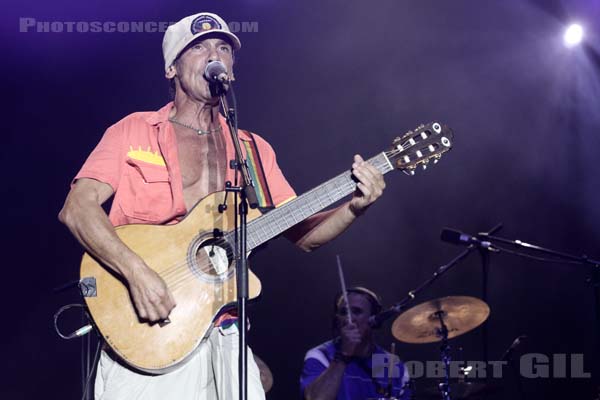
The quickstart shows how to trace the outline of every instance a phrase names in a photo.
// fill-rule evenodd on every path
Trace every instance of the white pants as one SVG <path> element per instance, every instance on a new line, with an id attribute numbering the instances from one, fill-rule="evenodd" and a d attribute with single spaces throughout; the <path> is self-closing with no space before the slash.
<path id="1" fill-rule="evenodd" d="M 171 372 L 161 375 L 145 375 L 137 373 L 116 361 L 107 353 L 102 350 L 95 383 L 95 400 L 163 400 L 167 399 L 188 400 L 234 400 L 239 398 L 238 377 L 238 352 L 239 334 L 235 324 L 226 329 L 214 328 L 202 343 L 188 362 Z M 264 400 L 265 396 L 260 379 L 260 374 L 250 349 L 248 349 L 248 400 Z"/>

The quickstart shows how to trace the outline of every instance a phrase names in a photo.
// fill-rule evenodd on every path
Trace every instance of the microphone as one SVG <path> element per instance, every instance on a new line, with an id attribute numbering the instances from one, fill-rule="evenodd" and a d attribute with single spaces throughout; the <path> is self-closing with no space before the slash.
<path id="1" fill-rule="evenodd" d="M 371 328 L 379 328 L 385 319 L 387 319 L 385 315 L 384 317 L 381 313 L 375 315 L 371 315 L 369 318 L 368 323 Z"/>
<path id="2" fill-rule="evenodd" d="M 204 76 L 209 82 L 214 83 L 219 83 L 223 84 L 225 83 L 229 83 L 229 78 L 227 73 L 227 69 L 223 63 L 219 61 L 215 60 L 216 61 L 211 61 L 207 64 L 204 72 Z"/>
<path id="3" fill-rule="evenodd" d="M 512 352 L 521 344 L 522 340 L 526 339 L 528 337 L 525 335 L 519 335 L 513 342 L 510 346 L 505 352 L 500 361 L 504 361 L 508 360 L 511 355 Z"/>
<path id="4" fill-rule="evenodd" d="M 388 319 L 399 314 L 402 309 L 396 306 L 393 306 L 388 309 L 380 312 L 380 313 L 370 316 L 368 322 L 371 328 L 375 329 L 380 328 L 383 323 Z"/>
<path id="5" fill-rule="evenodd" d="M 492 247 L 492 243 L 488 241 L 481 241 L 476 237 L 466 234 L 454 229 L 444 228 L 441 233 L 440 240 L 447 242 L 455 244 L 464 245 L 469 245 L 473 244 L 480 247 L 493 251 L 498 251 Z"/>

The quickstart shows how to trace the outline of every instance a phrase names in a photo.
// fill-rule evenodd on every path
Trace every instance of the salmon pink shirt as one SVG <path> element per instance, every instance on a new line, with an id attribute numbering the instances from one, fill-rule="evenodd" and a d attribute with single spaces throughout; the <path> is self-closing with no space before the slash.
<path id="1" fill-rule="evenodd" d="M 157 224 L 175 223 L 183 219 L 187 212 L 184 201 L 182 177 L 177 152 L 177 144 L 174 130 L 167 118 L 174 103 L 169 103 L 156 112 L 140 112 L 131 114 L 107 129 L 97 147 L 93 150 L 74 180 L 82 178 L 91 178 L 110 185 L 115 193 L 109 216 L 111 223 L 115 226 L 134 223 Z M 277 163 L 275 153 L 270 145 L 258 135 L 253 135 L 260 155 L 273 202 L 277 206 L 295 197 L 295 193 L 283 175 Z M 235 171 L 228 166 L 230 160 L 235 158 L 234 147 L 224 118 L 220 115 L 220 122 L 226 145 L 227 166 L 224 179 L 234 182 Z M 240 129 L 239 134 L 240 140 L 245 141 L 251 140 L 250 135 Z M 241 147 L 245 157 L 245 145 Z"/>

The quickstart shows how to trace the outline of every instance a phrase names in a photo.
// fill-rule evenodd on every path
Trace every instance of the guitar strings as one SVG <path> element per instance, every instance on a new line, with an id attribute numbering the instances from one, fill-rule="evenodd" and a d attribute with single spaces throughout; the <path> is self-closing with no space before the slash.
<path id="1" fill-rule="evenodd" d="M 187 257 L 186 260 L 178 263 L 164 270 L 160 274 L 164 279 L 169 280 L 169 284 L 175 284 L 179 283 L 178 278 L 187 279 L 194 274 L 189 270 L 188 265 L 189 263 Z M 350 181 L 345 183 L 340 187 L 343 191 L 344 189 L 348 190 L 353 188 L 352 187 L 356 185 L 353 181 Z M 200 270 L 206 270 L 206 267 L 210 267 L 210 260 L 209 263 L 204 263 L 198 266 Z M 218 246 L 222 244 L 228 244 L 227 240 L 221 239 L 214 243 L 214 245 Z M 233 255 L 233 251 L 227 250 L 226 254 L 229 259 Z M 249 227 L 251 226 L 254 221 L 249 222 Z M 229 232 L 226 236 L 231 234 L 234 232 Z M 226 246 L 229 248 L 231 246 Z"/>
<path id="2" fill-rule="evenodd" d="M 168 287 L 180 289 L 180 283 L 181 283 L 191 278 L 197 278 L 196 274 L 189 268 L 189 262 L 187 258 L 184 262 L 179 262 L 163 271 L 159 275 L 165 279 Z M 201 271 L 205 271 L 212 266 L 209 258 L 208 262 L 196 264 L 196 267 Z M 341 186 L 342 189 L 351 189 L 355 184 L 354 182 L 350 181 Z M 226 254 L 229 262 L 233 255 L 233 250 L 229 250 L 232 246 L 227 246 Z M 214 243 L 214 245 L 229 244 L 229 242 L 225 239 L 220 239 Z M 234 231 L 230 231 L 225 236 L 230 236 Z M 250 228 L 253 221 L 248 224 Z M 197 250 L 201 251 L 202 247 Z M 207 245 L 211 246 L 212 244 Z"/>
<path id="3" fill-rule="evenodd" d="M 159 274 L 165 281 L 168 287 L 174 290 L 181 288 L 181 284 L 191 278 L 196 278 L 196 274 L 188 268 L 189 261 L 188 263 L 187 257 L 183 262 L 179 262 L 169 267 L 160 273 Z M 407 142 L 403 143 L 403 150 L 394 149 L 383 152 L 387 156 L 394 156 L 399 154 L 414 146 Z M 212 267 L 212 262 L 209 261 L 198 265 L 197 266 L 200 272 Z M 216 246 L 228 244 L 228 241 L 224 239 L 220 239 L 208 245 L 212 246 Z M 231 263 L 231 259 L 233 255 L 233 251 L 229 250 L 225 250 L 229 265 Z M 250 221 L 249 226 L 254 222 L 255 221 Z M 350 185 L 356 185 L 353 181 Z M 227 233 L 231 234 L 232 232 Z"/>

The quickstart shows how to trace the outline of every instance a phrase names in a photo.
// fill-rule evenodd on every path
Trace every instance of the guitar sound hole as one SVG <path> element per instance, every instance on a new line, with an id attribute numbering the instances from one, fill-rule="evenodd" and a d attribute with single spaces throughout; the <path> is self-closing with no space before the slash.
<path id="1" fill-rule="evenodd" d="M 228 243 L 221 239 L 209 239 L 202 242 L 199 240 L 197 245 L 192 247 L 190 258 L 190 263 L 192 271 L 198 276 L 203 279 L 213 281 L 217 281 L 227 279 L 233 272 L 231 259 L 232 253 L 231 248 Z"/>

